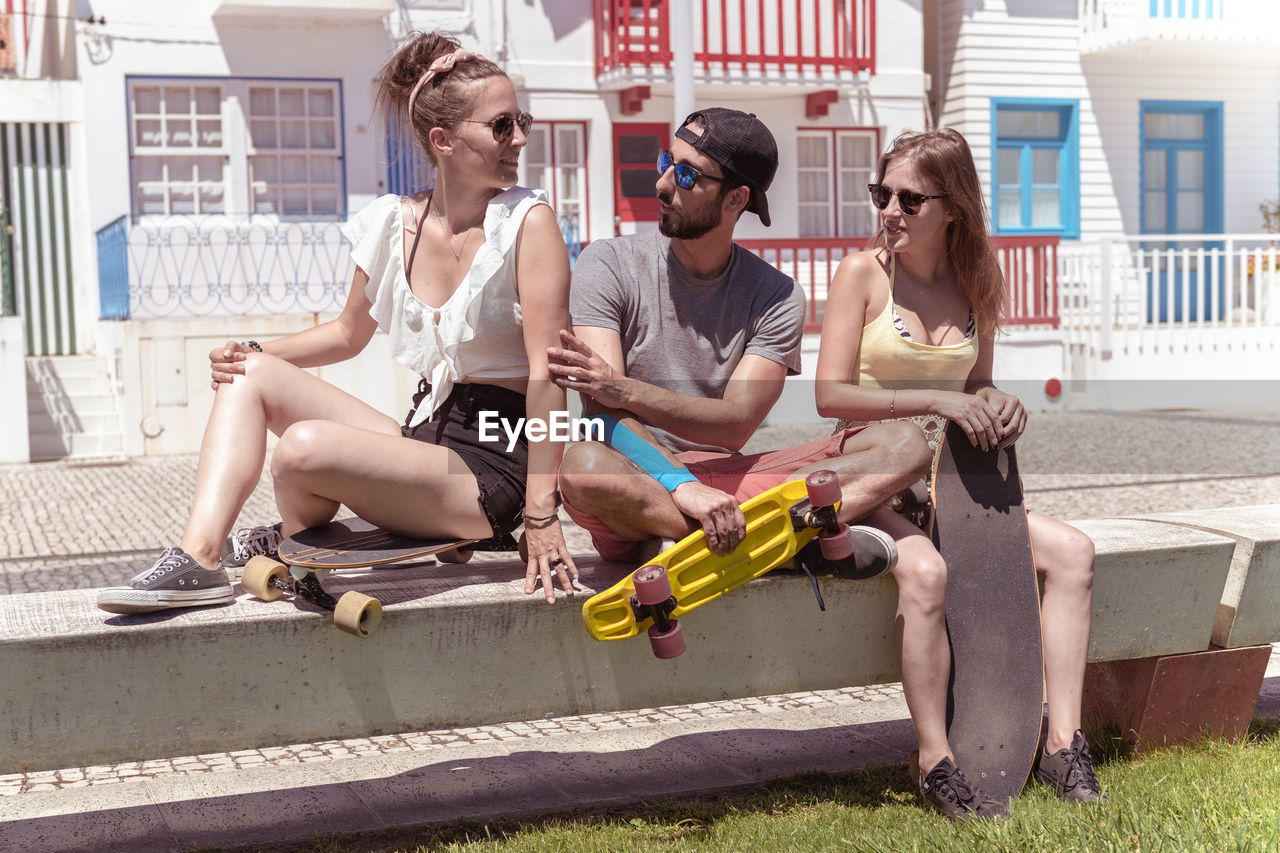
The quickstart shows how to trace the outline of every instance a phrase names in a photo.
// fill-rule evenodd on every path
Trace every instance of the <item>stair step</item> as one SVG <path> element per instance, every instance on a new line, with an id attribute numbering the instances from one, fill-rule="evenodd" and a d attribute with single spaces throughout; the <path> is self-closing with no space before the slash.
<path id="1" fill-rule="evenodd" d="M 65 356 L 61 357 L 35 357 L 26 359 L 30 459 L 47 460 L 74 457 L 118 456 L 122 454 L 124 445 L 116 399 L 105 360 L 90 356 Z"/>
<path id="2" fill-rule="evenodd" d="M 78 396 L 84 394 L 102 394 L 110 392 L 110 380 L 105 372 L 100 376 L 64 376 L 60 374 L 46 377 L 41 381 L 37 381 L 28 376 L 27 387 L 28 397 L 44 395 L 55 395 Z"/>
<path id="3" fill-rule="evenodd" d="M 60 395 L 50 398 L 38 393 L 28 393 L 28 409 L 32 412 L 45 412 L 52 407 L 62 411 L 71 411 L 77 415 L 108 414 L 114 415 L 117 411 L 116 398 L 112 395 L 103 393 L 69 396 Z"/>
<path id="4" fill-rule="evenodd" d="M 74 434 L 108 434 L 120 432 L 120 423 L 116 411 L 92 413 L 79 412 L 55 416 L 41 409 L 32 408 L 29 412 L 29 433 L 34 436 L 39 433 Z"/>
<path id="5" fill-rule="evenodd" d="M 30 456 L 33 461 L 47 461 L 70 457 L 117 456 L 123 454 L 123 438 L 118 434 L 90 434 L 80 433 L 64 436 L 53 433 L 33 433 L 30 437 Z"/>

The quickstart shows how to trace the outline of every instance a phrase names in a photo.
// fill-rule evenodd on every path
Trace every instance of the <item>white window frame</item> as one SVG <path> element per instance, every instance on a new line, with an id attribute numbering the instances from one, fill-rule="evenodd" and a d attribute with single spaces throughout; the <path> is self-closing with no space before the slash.
<path id="1" fill-rule="evenodd" d="M 806 171 L 826 173 L 830 178 L 829 198 L 821 201 L 797 200 L 798 209 L 822 207 L 826 214 L 823 234 L 809 234 L 799 233 L 801 237 L 825 238 L 870 237 L 871 233 L 854 233 L 851 227 L 845 228 L 845 210 L 851 207 L 864 208 L 869 212 L 872 234 L 875 230 L 876 214 L 864 185 L 873 181 L 879 152 L 880 131 L 876 128 L 849 127 L 845 128 L 797 128 L 797 149 L 801 139 L 819 139 L 823 141 L 827 154 L 825 167 L 797 167 L 797 191 L 801 186 L 800 175 Z M 869 166 L 856 166 L 839 162 L 842 138 L 854 137 L 867 140 L 871 154 Z M 845 173 L 855 173 L 851 191 L 845 194 L 842 179 Z"/>
<path id="2" fill-rule="evenodd" d="M 225 213 L 228 200 L 227 149 L 226 92 L 221 80 L 181 80 L 169 78 L 130 80 L 128 102 L 131 163 L 131 208 L 136 215 L 143 214 L 143 188 L 151 189 L 161 200 L 164 210 L 146 212 L 151 214 L 170 215 L 177 213 Z M 169 145 L 169 126 L 177 127 L 182 120 L 174 116 L 189 117 L 191 145 Z M 184 181 L 169 178 L 177 159 L 194 159 L 192 180 Z M 186 90 L 190 112 L 169 113 L 169 93 Z M 214 92 L 218 113 L 199 112 L 200 92 Z M 221 200 L 221 209 L 214 209 L 204 202 L 205 194 L 200 192 L 202 185 L 207 191 L 216 186 Z M 179 209 L 174 198 L 184 187 L 192 190 L 191 210 Z M 150 110 L 140 103 L 141 92 L 156 92 L 156 109 Z M 142 165 L 149 161 L 155 164 L 160 179 L 149 179 L 151 168 Z M 213 159 L 219 162 L 216 180 L 208 173 Z M 217 144 L 209 144 L 207 136 L 216 132 Z M 152 127 L 160 142 L 152 142 Z M 205 180 L 201 180 L 202 166 Z"/>
<path id="3" fill-rule="evenodd" d="M 544 148 L 548 158 L 545 162 L 535 163 L 530 159 L 527 146 L 520 160 L 520 185 L 543 189 L 547 194 L 553 208 L 559 216 L 570 212 L 565 209 L 566 202 L 577 203 L 578 229 L 578 239 L 584 244 L 588 242 L 589 200 L 587 136 L 587 123 L 583 121 L 539 121 L 535 121 L 531 133 L 539 131 L 548 134 Z M 562 131 L 570 131 L 576 136 L 580 163 L 562 162 L 558 137 Z M 575 171 L 579 195 L 575 198 L 567 197 L 565 174 L 566 168 Z M 536 186 L 531 174 L 535 170 L 549 170 L 552 177 L 551 186 Z"/>
<path id="4" fill-rule="evenodd" d="M 193 210 L 176 210 L 177 214 L 271 215 L 278 218 L 340 220 L 347 218 L 347 205 L 342 87 L 340 80 L 313 78 L 127 76 L 126 95 L 130 165 L 130 207 L 135 219 L 147 216 L 165 217 L 175 214 L 168 157 L 222 158 L 222 210 L 206 210 L 197 188 Z M 165 88 L 189 88 L 194 116 L 196 90 L 217 90 L 221 139 L 215 144 L 206 144 L 197 127 L 192 146 L 172 146 L 164 129 Z M 268 117 L 251 115 L 253 89 L 273 88 L 277 104 L 281 90 L 302 89 L 303 116 L 274 116 L 277 134 L 275 148 L 256 147 L 252 135 L 253 121 L 267 121 Z M 306 177 L 287 186 L 305 191 L 306 209 L 281 211 L 285 183 L 279 167 L 282 157 L 302 157 Z M 143 213 L 139 172 L 146 172 L 141 160 L 152 157 L 161 160 L 160 180 L 152 182 L 161 186 L 165 209 Z M 255 205 L 255 158 L 276 157 L 276 180 L 267 182 L 275 191 L 274 210 Z M 305 129 L 304 147 L 281 148 L 281 121 L 300 121 Z M 162 113 L 156 114 L 138 112 L 138 90 L 159 88 Z M 309 91 L 331 92 L 332 116 L 309 115 Z M 312 147 L 312 124 L 332 123 L 332 147 Z M 145 144 L 139 133 L 146 122 L 159 120 L 162 137 L 160 145 Z M 315 161 L 332 159 L 331 180 L 314 180 Z M 331 197 L 333 210 L 316 209 L 317 200 Z M 258 177 L 259 191 L 264 181 Z"/>

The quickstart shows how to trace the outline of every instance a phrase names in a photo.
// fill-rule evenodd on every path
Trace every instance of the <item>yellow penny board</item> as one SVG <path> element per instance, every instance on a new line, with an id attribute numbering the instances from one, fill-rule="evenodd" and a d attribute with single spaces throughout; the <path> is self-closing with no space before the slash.
<path id="1" fill-rule="evenodd" d="M 720 557 L 708 549 L 704 532 L 699 531 L 689 535 L 644 565 L 663 565 L 666 570 L 677 605 L 670 615 L 673 619 L 710 602 L 787 562 L 820 531 L 816 528 L 793 529 L 790 509 L 795 505 L 809 500 L 805 480 L 795 480 L 777 486 L 740 505 L 746 521 L 746 537 L 732 553 Z M 654 623 L 651 617 L 637 622 L 630 601 L 635 589 L 632 574 L 612 587 L 588 599 L 583 606 L 583 618 L 588 631 L 596 640 L 609 641 L 635 637 Z"/>

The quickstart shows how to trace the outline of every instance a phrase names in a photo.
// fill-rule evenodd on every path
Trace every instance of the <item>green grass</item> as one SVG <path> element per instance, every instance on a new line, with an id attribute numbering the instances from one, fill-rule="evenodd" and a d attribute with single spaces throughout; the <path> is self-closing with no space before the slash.
<path id="1" fill-rule="evenodd" d="M 486 825 L 467 823 L 373 836 L 316 839 L 312 844 L 269 849 L 327 851 L 331 853 L 446 850 L 461 853 L 506 853 L 510 851 L 886 851 L 1071 851 L 1145 853 L 1184 851 L 1227 851 L 1257 853 L 1280 850 L 1280 720 L 1257 720 L 1240 744 L 1211 740 L 1140 756 L 1129 755 L 1120 742 L 1101 733 L 1094 740 L 1099 778 L 1111 801 L 1094 807 L 1063 804 L 1047 789 L 1033 782 L 1015 803 L 1010 820 L 955 825 L 921 806 L 903 766 L 875 768 L 857 773 L 804 775 L 714 796 L 646 804 L 540 820 Z"/>

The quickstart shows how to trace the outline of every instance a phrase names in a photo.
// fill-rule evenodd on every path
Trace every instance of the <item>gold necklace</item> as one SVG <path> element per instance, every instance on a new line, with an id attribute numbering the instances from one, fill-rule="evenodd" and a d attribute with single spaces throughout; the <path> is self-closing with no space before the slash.
<path id="1" fill-rule="evenodd" d="M 463 243 L 460 250 L 454 250 L 451 238 L 447 227 L 445 221 L 437 208 L 431 207 L 438 221 L 451 252 L 454 256 L 456 262 L 460 262 L 462 252 L 465 252 L 465 248 L 470 236 L 470 228 L 468 228 L 465 234 Z"/>

